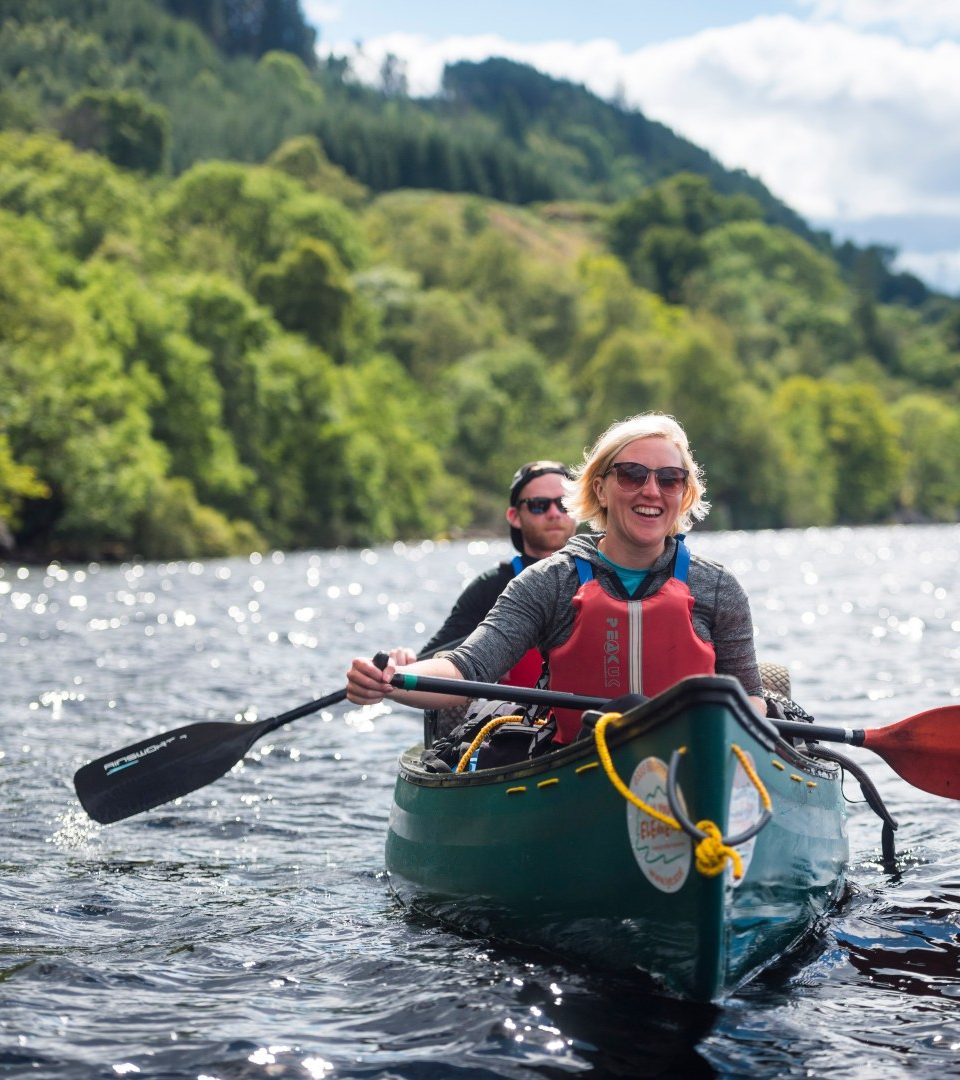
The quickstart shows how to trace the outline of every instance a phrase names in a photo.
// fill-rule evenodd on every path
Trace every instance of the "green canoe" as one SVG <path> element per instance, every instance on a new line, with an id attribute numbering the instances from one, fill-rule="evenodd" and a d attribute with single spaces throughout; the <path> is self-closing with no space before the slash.
<path id="1" fill-rule="evenodd" d="M 848 851 L 839 766 L 812 758 L 779 737 L 772 725 L 757 717 L 736 680 L 715 676 L 688 679 L 615 720 L 600 721 L 601 739 L 589 738 L 515 765 L 454 774 L 427 771 L 418 745 L 402 755 L 386 845 L 386 863 L 392 886 L 402 901 L 445 921 L 490 937 L 537 946 L 602 967 L 645 971 L 671 993 L 702 1002 L 722 998 L 795 943 L 836 900 L 843 886 Z M 699 839 L 713 824 L 728 842 L 726 851 Z M 672 760 L 673 810 L 667 799 Z M 675 826 L 682 817 L 693 834 Z M 606 767 L 598 743 L 608 747 Z"/>

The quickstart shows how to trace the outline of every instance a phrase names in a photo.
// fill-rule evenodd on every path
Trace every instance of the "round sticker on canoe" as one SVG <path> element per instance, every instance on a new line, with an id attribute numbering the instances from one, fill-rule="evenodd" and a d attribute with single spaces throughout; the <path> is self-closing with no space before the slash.
<path id="1" fill-rule="evenodd" d="M 627 807 L 627 827 L 633 852 L 641 870 L 649 882 L 662 892 L 671 893 L 681 889 L 690 871 L 692 848 L 690 837 L 682 831 L 668 826 L 628 802 Z M 641 800 L 662 813 L 672 816 L 666 795 L 668 769 L 665 763 L 657 757 L 648 757 L 637 765 L 630 780 L 630 790 Z M 682 808 L 686 810 L 679 787 L 677 792 Z"/>
<path id="2" fill-rule="evenodd" d="M 759 819 L 761 812 L 761 803 L 759 793 L 745 771 L 741 762 L 737 760 L 733 774 L 728 815 L 727 835 L 734 836 L 745 831 Z M 734 878 L 728 861 L 727 872 L 727 881 L 735 886 L 739 885 L 745 878 L 751 861 L 757 837 L 753 837 L 736 848 L 743 863 L 743 876 L 739 879 Z M 745 754 L 751 765 L 755 767 L 751 755 Z"/>

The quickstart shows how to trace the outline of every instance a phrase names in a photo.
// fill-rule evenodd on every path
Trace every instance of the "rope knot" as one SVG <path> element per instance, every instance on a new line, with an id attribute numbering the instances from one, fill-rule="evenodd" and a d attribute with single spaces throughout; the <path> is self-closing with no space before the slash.
<path id="1" fill-rule="evenodd" d="M 738 880 L 742 877 L 743 871 L 742 859 L 736 850 L 723 842 L 721 831 L 715 823 L 708 820 L 697 822 L 697 828 L 706 834 L 697 844 L 695 851 L 696 869 L 705 876 L 713 878 L 724 871 L 728 858 L 732 863 L 733 877 Z"/>

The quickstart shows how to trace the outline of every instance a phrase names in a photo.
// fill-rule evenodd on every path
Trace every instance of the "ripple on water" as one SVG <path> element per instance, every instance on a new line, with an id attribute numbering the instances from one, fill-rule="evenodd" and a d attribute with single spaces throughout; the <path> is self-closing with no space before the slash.
<path id="1" fill-rule="evenodd" d="M 853 750 L 901 823 L 895 869 L 879 860 L 879 825 L 850 781 L 851 888 L 843 904 L 807 941 L 720 1007 L 697 1007 L 650 995 L 639 983 L 452 932 L 399 909 L 383 878 L 383 844 L 398 751 L 419 736 L 419 717 L 410 710 L 331 711 L 300 720 L 259 745 L 242 766 L 208 788 L 114 827 L 95 826 L 79 810 L 69 781 L 79 764 L 148 735 L 197 720 L 272 715 L 341 687 L 350 657 L 387 645 L 424 642 L 466 580 L 510 553 L 506 541 L 480 544 L 397 545 L 375 549 L 114 567 L 0 568 L 0 658 L 4 665 L 0 759 L 5 841 L 0 874 L 0 1070 L 41 1076 L 290 1077 L 604 1076 L 791 1075 L 902 1076 L 906 1064 L 919 1073 L 951 1075 L 960 1045 L 960 866 L 952 805 L 911 788 L 874 755 Z M 942 527 L 694 535 L 694 548 L 735 568 L 751 597 L 761 656 L 788 664 L 797 699 L 825 723 L 884 724 L 960 697 L 956 661 L 960 644 L 960 528 Z"/>

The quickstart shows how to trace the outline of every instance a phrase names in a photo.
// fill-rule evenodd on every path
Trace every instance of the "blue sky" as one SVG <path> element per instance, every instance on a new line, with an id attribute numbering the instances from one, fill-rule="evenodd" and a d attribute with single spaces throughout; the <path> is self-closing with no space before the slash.
<path id="1" fill-rule="evenodd" d="M 713 0 L 709 2 L 650 3 L 602 0 L 586 4 L 565 3 L 560 0 L 484 0 L 483 4 L 453 3 L 440 6 L 433 0 L 406 0 L 400 5 L 374 0 L 332 0 L 301 5 L 317 12 L 316 22 L 327 42 L 348 45 L 355 40 L 368 40 L 398 30 L 441 38 L 495 31 L 521 44 L 559 38 L 582 41 L 602 37 L 614 39 L 625 49 L 632 50 L 648 44 L 686 36 L 704 28 L 734 25 L 762 12 L 796 11 L 794 0 L 764 4 L 749 0 Z"/>
<path id="2" fill-rule="evenodd" d="M 900 264 L 938 287 L 960 294 L 960 0 L 714 0 L 662 2 L 503 0 L 438 5 L 435 0 L 405 0 L 404 4 L 358 0 L 301 0 L 301 7 L 320 33 L 319 52 L 350 56 L 357 76 L 375 83 L 383 57 L 391 52 L 403 61 L 412 94 L 434 94 L 445 62 L 502 55 L 530 64 L 551 75 L 583 83 L 603 97 L 617 96 L 712 152 L 725 166 L 747 170 L 816 226 L 827 228 L 837 237 L 892 245 L 900 250 Z"/>

